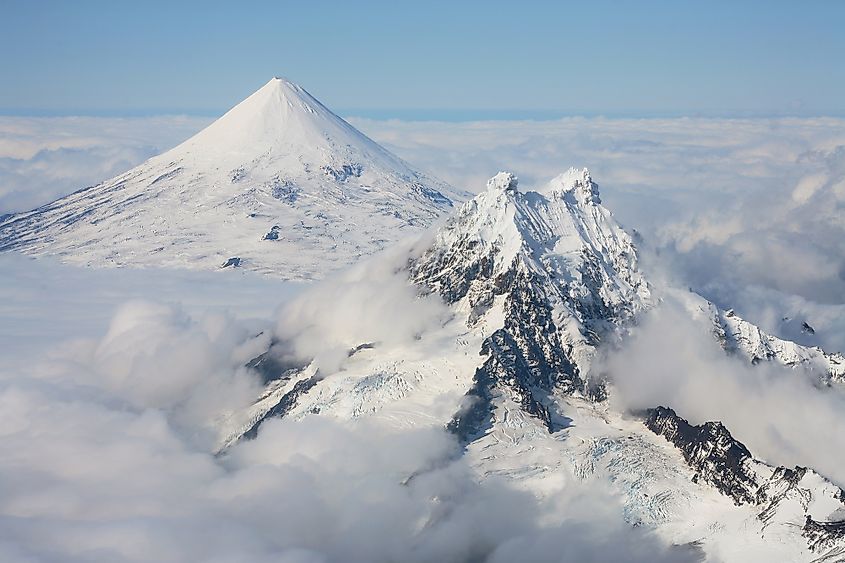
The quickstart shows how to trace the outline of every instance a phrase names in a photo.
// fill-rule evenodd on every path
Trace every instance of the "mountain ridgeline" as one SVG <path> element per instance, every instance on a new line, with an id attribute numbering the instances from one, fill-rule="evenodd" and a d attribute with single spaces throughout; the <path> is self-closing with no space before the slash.
<path id="1" fill-rule="evenodd" d="M 408 424 L 432 424 L 432 405 L 454 404 L 450 417 L 438 421 L 464 445 L 464 453 L 483 474 L 492 473 L 523 479 L 551 478 L 556 471 L 568 471 L 577 479 L 603 478 L 621 488 L 626 516 L 634 524 L 646 523 L 695 549 L 710 545 L 727 550 L 723 522 L 740 517 L 745 523 L 730 545 L 754 544 L 764 554 L 770 534 L 785 538 L 781 547 L 797 560 L 836 561 L 845 551 L 845 493 L 810 468 L 773 467 L 759 460 L 718 421 L 694 427 L 668 407 L 658 407 L 637 416 L 613 411 L 603 376 L 592 369 L 601 350 L 618 345 L 635 328 L 640 315 L 661 303 L 640 269 L 635 243 L 602 204 L 598 186 L 586 170 L 571 169 L 538 190 L 521 191 L 515 175 L 501 172 L 489 181 L 485 190 L 458 208 L 422 247 L 412 250 L 399 274 L 423 294 L 441 299 L 454 313 L 453 321 L 432 334 L 420 336 L 413 349 L 395 349 L 379 342 L 355 346 L 339 372 L 316 374 L 314 365 L 286 371 L 273 381 L 245 418 L 233 425 L 221 443 L 221 451 L 242 437 L 254 437 L 266 419 L 281 415 L 303 421 L 314 414 L 355 418 L 371 413 Z M 689 311 L 732 354 L 751 364 L 769 360 L 795 369 L 797 378 L 814 373 L 819 384 L 840 385 L 840 356 L 777 339 L 694 294 Z M 709 532 L 670 531 L 701 512 L 707 506 Z M 419 353 L 433 340 L 438 343 L 435 357 Z"/>

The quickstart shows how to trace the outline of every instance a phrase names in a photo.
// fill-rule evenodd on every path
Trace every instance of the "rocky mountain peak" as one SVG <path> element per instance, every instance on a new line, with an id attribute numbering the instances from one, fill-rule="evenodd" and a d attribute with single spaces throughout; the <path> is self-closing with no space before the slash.
<path id="1" fill-rule="evenodd" d="M 588 169 L 584 168 L 579 169 L 573 167 L 556 177 L 547 185 L 546 190 L 552 193 L 569 194 L 578 202 L 582 204 L 591 204 L 600 205 L 601 201 L 598 184 L 594 182 Z"/>
<path id="2" fill-rule="evenodd" d="M 619 332 L 650 300 L 649 286 L 638 270 L 636 250 L 630 237 L 601 205 L 596 187 L 586 170 L 570 170 L 539 190 L 519 192 L 515 175 L 504 172 L 492 177 L 484 191 L 463 206 L 437 234 L 433 245 L 409 265 L 411 281 L 440 294 L 447 302 L 469 310 L 468 322 L 472 324 L 491 315 L 504 320 L 503 325 L 490 335 L 481 351 L 488 359 L 478 371 L 470 393 L 472 409 L 458 414 L 450 427 L 465 441 L 480 434 L 495 421 L 497 398 L 506 397 L 524 411 L 541 419 L 552 432 L 560 421 L 548 398 L 557 392 L 601 395 L 600 382 L 589 382 L 587 374 L 598 342 Z"/>
<path id="3" fill-rule="evenodd" d="M 510 172 L 500 172 L 487 181 L 487 190 L 494 192 L 499 192 L 516 193 L 518 190 L 518 180 L 517 176 Z"/>

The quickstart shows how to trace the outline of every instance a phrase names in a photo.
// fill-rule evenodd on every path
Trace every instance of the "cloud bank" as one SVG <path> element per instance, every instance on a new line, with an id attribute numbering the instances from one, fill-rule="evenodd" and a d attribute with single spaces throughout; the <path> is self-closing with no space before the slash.
<path id="1" fill-rule="evenodd" d="M 644 262 L 669 265 L 665 273 L 682 286 L 691 286 L 723 307 L 730 307 L 774 334 L 835 350 L 845 346 L 845 120 L 831 118 L 733 119 L 632 119 L 570 118 L 551 121 L 500 121 L 465 123 L 380 121 L 352 119 L 353 123 L 379 142 L 422 169 L 468 190 L 480 189 L 491 175 L 505 168 L 518 173 L 525 187 L 540 184 L 572 165 L 590 167 L 602 187 L 603 200 L 626 226 L 644 235 L 643 249 L 659 253 L 659 259 Z M 209 122 L 200 118 L 5 118 L 0 118 L 0 213 L 28 208 L 114 175 L 183 139 Z M 813 336 L 799 330 L 804 320 L 816 329 Z"/>
<path id="2" fill-rule="evenodd" d="M 71 117 L 54 118 L 4 117 L 0 118 L 0 214 L 31 209 L 79 189 L 112 177 L 177 144 L 211 121 L 206 118 L 178 117 L 122 118 Z"/>
<path id="3" fill-rule="evenodd" d="M 2 347 L 6 357 L 26 352 L 0 369 L 0 468 L 0 559 L 44 561 L 507 561 L 522 557 L 537 561 L 689 561 L 697 554 L 667 548 L 656 538 L 623 522 L 609 492 L 571 485 L 553 504 L 491 478 L 482 481 L 455 453 L 457 445 L 437 427 L 398 433 L 363 421 L 348 425 L 317 417 L 307 425 L 285 420 L 268 421 L 256 440 L 236 446 L 224 458 L 211 455 L 213 425 L 225 412 L 242 408 L 257 391 L 257 375 L 242 366 L 269 343 L 271 331 L 297 356 L 314 356 L 330 371 L 349 348 L 367 341 L 406 341 L 446 320 L 442 305 L 417 299 L 413 289 L 395 284 L 390 260 L 362 266 L 283 303 L 273 322 L 274 289 L 231 277 L 189 306 L 135 300 L 109 314 L 124 297 L 159 298 L 161 292 L 187 302 L 214 282 L 158 272 L 92 272 L 4 256 L 4 318 L 16 318 L 26 330 L 6 329 L 15 344 Z M 694 287 L 775 333 L 791 332 L 834 349 L 843 349 L 845 306 L 841 288 L 844 127 L 837 120 L 626 120 L 576 119 L 537 123 L 358 123 L 366 132 L 407 159 L 457 185 L 472 188 L 503 167 L 519 173 L 526 187 L 544 181 L 570 165 L 589 165 L 602 185 L 604 200 L 625 223 L 640 230 L 669 271 L 659 273 Z M 812 465 L 842 484 L 841 442 L 829 429 L 841 427 L 842 397 L 816 389 L 794 372 L 761 365 L 753 370 L 723 355 L 715 343 L 668 309 L 643 325 L 641 334 L 608 363 L 626 407 L 669 405 L 694 422 L 720 418 L 756 454 L 773 463 Z M 83 142 L 102 122 L 84 123 L 90 132 L 52 141 L 49 122 L 20 122 L 14 139 L 32 138 L 29 144 L 3 143 L 3 201 L 46 201 L 88 169 L 96 150 L 124 151 L 118 134 Z M 39 324 L 48 329 L 41 338 L 69 337 L 80 318 L 96 318 L 101 325 L 45 354 L 31 355 Z M 101 297 L 104 290 L 136 283 L 140 294 Z M 148 127 L 149 146 L 167 146 L 153 122 L 133 127 Z M 46 151 L 67 160 L 67 166 L 38 167 Z M 782 318 L 806 319 L 817 329 L 814 337 Z M 235 310 L 250 307 L 258 321 L 219 310 L 221 302 Z M 143 158 L 132 133 L 124 159 Z M 64 308 L 81 295 L 77 310 Z M 390 313 L 411 306 L 404 318 Z"/>
<path id="4" fill-rule="evenodd" d="M 615 498 L 599 487 L 573 484 L 553 500 L 541 500 L 497 477 L 483 479 L 457 454 L 460 448 L 441 427 L 393 428 L 366 418 L 342 422 L 326 416 L 309 418 L 307 424 L 279 418 L 264 423 L 256 439 L 236 445 L 221 456 L 211 455 L 213 425 L 229 411 L 243 408 L 257 393 L 260 378 L 243 364 L 270 345 L 270 321 L 241 319 L 220 312 L 188 313 L 179 306 L 134 300 L 119 308 L 99 336 L 66 341 L 41 357 L 0 365 L 0 479 L 0 560 L 12 561 L 113 562 L 118 561 L 417 562 L 512 561 L 519 553 L 533 561 L 695 561 L 698 554 L 668 547 L 648 532 L 624 523 Z M 276 337 L 302 338 L 307 347 L 318 334 L 307 332 L 328 310 L 341 312 L 323 323 L 341 325 L 324 339 L 329 346 L 344 347 L 353 335 L 406 341 L 438 319 L 441 309 L 421 302 L 426 311 L 389 333 L 386 322 L 372 323 L 385 312 L 375 302 L 371 318 L 341 301 L 383 294 L 385 307 L 418 302 L 415 292 L 401 293 L 387 268 L 373 279 L 356 274 L 314 288 L 280 307 Z"/>
<path id="5" fill-rule="evenodd" d="M 739 314 L 779 336 L 835 350 L 845 350 L 845 123 L 840 119 L 638 119 L 572 118 L 538 122 L 418 123 L 353 120 L 356 125 L 406 159 L 452 183 L 469 188 L 484 186 L 483 180 L 502 168 L 516 171 L 525 187 L 543 183 L 570 165 L 588 166 L 601 186 L 603 201 L 626 226 L 643 234 L 644 263 L 654 276 L 669 277 L 677 286 L 690 286 L 724 308 L 735 308 Z M 804 320 L 816 329 L 813 336 L 799 330 Z"/>
<path id="6" fill-rule="evenodd" d="M 743 359 L 725 354 L 707 325 L 694 322 L 680 304 L 670 297 L 639 325 L 621 350 L 611 353 L 606 364 L 599 368 L 609 374 L 614 386 L 613 399 L 617 407 L 636 411 L 661 405 L 671 407 L 695 425 L 708 421 L 722 421 L 735 438 L 743 442 L 756 457 L 774 465 L 811 467 L 841 486 L 845 485 L 845 436 L 836 430 L 845 423 L 845 392 L 841 387 L 819 388 L 810 374 L 768 362 L 752 366 Z"/>

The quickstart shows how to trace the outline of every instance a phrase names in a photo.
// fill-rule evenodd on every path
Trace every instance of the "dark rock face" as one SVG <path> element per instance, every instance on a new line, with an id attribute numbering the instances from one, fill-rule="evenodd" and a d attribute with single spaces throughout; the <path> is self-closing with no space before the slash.
<path id="1" fill-rule="evenodd" d="M 290 180 L 282 179 L 277 177 L 270 181 L 270 188 L 272 197 L 278 200 L 283 201 L 289 204 L 294 204 L 298 199 L 300 195 L 301 189 Z"/>
<path id="2" fill-rule="evenodd" d="M 351 164 L 344 164 L 338 167 L 326 166 L 321 167 L 323 173 L 338 182 L 343 182 L 352 177 L 360 177 L 363 172 L 363 165 L 356 163 Z"/>
<path id="3" fill-rule="evenodd" d="M 648 410 L 645 425 L 655 433 L 664 437 L 681 451 L 687 463 L 696 473 L 694 481 L 702 480 L 714 486 L 724 494 L 732 498 L 737 505 L 755 503 L 759 487 L 754 472 L 747 466 L 753 458 L 745 446 L 733 438 L 728 430 L 719 422 L 710 422 L 697 426 L 691 425 L 669 408 L 659 407 Z"/>
<path id="4" fill-rule="evenodd" d="M 570 393 L 586 387 L 571 356 L 571 346 L 565 345 L 558 327 L 553 321 L 553 304 L 545 292 L 546 282 L 539 275 L 519 266 L 517 261 L 506 273 L 492 277 L 493 257 L 483 257 L 478 261 L 465 263 L 462 268 L 448 267 L 449 254 L 437 256 L 433 263 L 412 265 L 412 276 L 425 285 L 426 278 L 433 281 L 428 287 L 439 292 L 446 302 L 455 303 L 469 294 L 472 307 L 471 321 L 485 311 L 497 295 L 505 295 L 505 324 L 484 341 L 481 353 L 489 357 L 476 372 L 472 388 L 467 392 L 468 406 L 456 415 L 447 427 L 465 442 L 481 436 L 491 425 L 493 408 L 492 398 L 504 391 L 526 412 L 539 418 L 552 433 L 564 426 L 566 419 L 550 410 L 550 394 L 557 390 Z"/>
<path id="5" fill-rule="evenodd" d="M 412 192 L 424 198 L 437 204 L 445 205 L 451 207 L 454 205 L 452 201 L 437 190 L 427 187 L 420 183 L 416 182 L 411 185 Z"/>
<path id="6" fill-rule="evenodd" d="M 845 541 L 845 521 L 825 522 L 819 522 L 813 519 L 808 515 L 803 529 L 802 534 L 807 540 L 811 550 L 818 552 L 832 548 Z"/>
<path id="7" fill-rule="evenodd" d="M 280 227 L 278 225 L 274 225 L 269 232 L 264 235 L 263 240 L 278 240 L 280 231 Z"/>
<path id="8" fill-rule="evenodd" d="M 646 411 L 645 425 L 655 433 L 664 437 L 681 451 L 688 465 L 696 472 L 693 480 L 706 482 L 734 500 L 737 505 L 749 505 L 761 508 L 757 518 L 766 525 L 774 516 L 782 503 L 791 499 L 796 500 L 806 510 L 815 492 L 801 483 L 810 470 L 803 467 L 787 468 L 783 466 L 772 468 L 754 460 L 747 448 L 733 437 L 721 422 L 708 422 L 697 426 L 691 425 L 670 408 L 658 407 Z M 802 531 L 810 549 L 818 553 L 831 549 L 845 549 L 845 520 L 818 521 L 805 513 L 805 521 Z M 834 498 L 840 502 L 845 510 L 845 491 L 839 489 Z M 755 471 L 753 464 L 772 472 L 767 478 L 763 472 Z"/>
<path id="9" fill-rule="evenodd" d="M 279 359 L 271 346 L 271 349 L 250 360 L 245 366 L 254 370 L 261 376 L 263 385 L 278 380 L 288 380 L 307 366 L 299 362 L 293 362 Z"/>
<path id="10" fill-rule="evenodd" d="M 246 439 L 252 439 L 256 437 L 259 427 L 265 420 L 276 417 L 282 418 L 289 413 L 296 405 L 300 397 L 304 395 L 318 383 L 320 379 L 317 374 L 308 378 L 298 381 L 289 392 L 283 395 L 279 402 L 254 423 L 242 436 Z"/>
<path id="11" fill-rule="evenodd" d="M 239 267 L 241 264 L 241 258 L 239 257 L 231 257 L 220 267 L 222 268 L 233 267 Z"/>
<path id="12" fill-rule="evenodd" d="M 493 355 L 481 367 L 477 369 L 473 379 L 473 385 L 467 392 L 465 396 L 465 402 L 460 410 L 447 425 L 447 430 L 456 436 L 461 443 L 468 443 L 485 434 L 492 426 L 494 408 L 493 399 L 496 393 L 496 385 L 497 361 Z"/>

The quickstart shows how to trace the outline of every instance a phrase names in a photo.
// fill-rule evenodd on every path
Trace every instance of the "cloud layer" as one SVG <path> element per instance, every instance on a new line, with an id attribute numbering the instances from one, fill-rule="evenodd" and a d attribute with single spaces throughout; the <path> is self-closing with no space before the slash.
<path id="1" fill-rule="evenodd" d="M 258 391 L 258 376 L 243 365 L 270 344 L 268 321 L 250 321 L 219 313 L 190 314 L 173 305 L 134 300 L 119 308 L 98 337 L 70 340 L 38 358 L 0 365 L 0 475 L 0 559 L 7 561 L 110 562 L 129 561 L 419 562 L 510 561 L 519 553 L 535 561 L 684 561 L 696 561 L 696 553 L 669 548 L 649 532 L 626 525 L 614 498 L 600 487 L 572 484 L 553 499 L 543 500 L 496 477 L 481 479 L 459 454 L 459 446 L 441 427 L 393 428 L 366 418 L 341 422 L 327 416 L 310 418 L 307 424 L 279 418 L 264 423 L 256 439 L 234 446 L 223 456 L 212 456 L 212 428 L 226 412 L 243 408 Z M 311 343 L 316 320 L 342 325 L 326 337 L 328 346 L 346 347 L 349 335 L 409 340 L 428 323 L 437 323 L 441 308 L 428 306 L 414 321 L 389 333 L 378 302 L 383 294 L 385 307 L 419 304 L 414 292 L 402 293 L 392 284 L 389 268 L 374 280 L 357 274 L 316 287 L 280 308 L 278 333 Z M 370 319 L 362 309 L 323 319 L 326 310 L 343 311 L 342 300 L 366 297 L 375 305 Z M 7 271 L 32 266 L 26 262 L 6 262 Z M 7 360 L 17 352 L 5 349 Z"/>
<path id="2" fill-rule="evenodd" d="M 588 166 L 601 186 L 603 201 L 626 226 L 644 235 L 645 264 L 654 276 L 667 276 L 680 286 L 690 286 L 724 307 L 731 307 L 773 333 L 835 350 L 845 349 L 845 142 L 845 121 L 837 119 L 632 119 L 572 118 L 555 121 L 531 122 L 417 123 L 353 120 L 363 130 L 405 158 L 448 181 L 471 189 L 483 186 L 483 180 L 502 168 L 515 171 L 526 188 L 546 181 L 570 165 Z M 816 329 L 814 336 L 801 333 L 800 327 L 805 320 Z"/>
<path id="3" fill-rule="evenodd" d="M 660 405 L 671 407 L 694 425 L 713 420 L 723 422 L 733 435 L 747 446 L 756 457 L 775 465 L 811 467 L 843 486 L 845 482 L 845 436 L 836 430 L 845 422 L 845 393 L 841 387 L 820 388 L 814 384 L 817 380 L 808 373 L 767 362 L 752 366 L 740 357 L 726 355 L 714 337 L 710 326 L 692 321 L 686 310 L 669 296 L 666 301 L 639 325 L 621 350 L 612 353 L 603 369 L 609 374 L 614 384 L 613 399 L 621 409 L 640 410 Z"/>
<path id="4" fill-rule="evenodd" d="M 21 338 L 1 349 L 6 360 L 0 370 L 0 489 L 0 559 L 44 561 L 509 561 L 519 557 L 539 561 L 688 561 L 696 554 L 670 550 L 654 537 L 621 521 L 615 499 L 607 492 L 574 484 L 553 501 L 540 500 L 497 479 L 480 480 L 440 428 L 421 428 L 400 434 L 364 421 L 346 425 L 321 417 L 305 425 L 278 419 L 263 425 L 257 439 L 214 458 L 211 427 L 226 411 L 242 408 L 257 391 L 257 376 L 242 366 L 268 344 L 271 329 L 299 356 L 315 356 L 329 370 L 349 348 L 365 341 L 405 341 L 444 321 L 445 309 L 396 284 L 390 259 L 360 267 L 284 303 L 274 323 L 267 318 L 282 298 L 274 289 L 231 277 L 197 307 L 135 300 L 108 314 L 122 298 L 179 295 L 173 301 L 187 301 L 216 282 L 161 272 L 97 273 L 4 257 L 4 314 L 37 338 L 38 322 L 53 339 L 74 336 L 74 324 L 59 317 L 109 319 L 106 325 L 45 354 Z M 817 330 L 815 341 L 840 350 L 845 332 L 845 300 L 842 296 L 843 123 L 833 120 L 724 121 L 571 119 L 556 122 L 455 124 L 358 122 L 365 131 L 409 160 L 458 185 L 473 188 L 499 169 L 514 169 L 527 187 L 544 181 L 570 165 L 590 165 L 603 188 L 603 200 L 628 224 L 644 233 L 654 253 L 645 262 L 659 274 L 701 290 L 775 332 L 801 331 L 783 315 L 809 320 Z M 765 366 L 750 369 L 722 355 L 715 342 L 669 308 L 642 327 L 641 333 L 608 363 L 625 407 L 669 404 L 694 422 L 719 418 L 757 454 L 774 463 L 810 464 L 843 483 L 839 453 L 845 446 L 829 430 L 841 426 L 842 397 L 816 389 L 794 372 Z M 101 121 L 89 120 L 57 137 L 49 121 L 21 120 L 0 145 L 1 198 L 8 211 L 25 201 L 42 203 L 58 194 L 102 178 L 79 180 L 141 158 L 181 136 L 192 125 L 140 120 L 126 125 L 124 141 Z M 241 297 L 245 289 L 265 313 L 257 322 L 219 311 L 220 301 L 235 309 L 251 306 Z M 105 290 L 135 283 L 139 294 L 101 297 Z M 82 296 L 78 310 L 62 311 L 71 296 Z M 117 155 L 100 169 L 90 165 L 105 153 Z"/>
<path id="5" fill-rule="evenodd" d="M 845 218 L 845 121 L 837 119 L 629 119 L 571 118 L 553 121 L 504 121 L 461 123 L 352 120 L 363 131 L 415 165 L 460 187 L 478 190 L 491 175 L 504 168 L 515 171 L 527 187 L 544 182 L 569 166 L 589 166 L 602 187 L 603 200 L 628 227 L 645 235 L 645 246 L 660 254 L 659 262 L 679 285 L 690 285 L 724 307 L 735 307 L 741 315 L 780 335 L 835 349 L 845 348 Z M 207 123 L 203 118 L 5 118 L 0 118 L 0 213 L 29 208 L 113 175 L 178 142 Z M 802 333 L 782 317 L 806 321 L 817 330 L 815 336 Z"/>
<path id="6" fill-rule="evenodd" d="M 0 117 L 0 214 L 31 209 L 81 188 L 95 184 L 125 171 L 185 139 L 211 120 L 204 118 L 174 117 L 122 118 L 69 117 L 54 118 Z"/>

